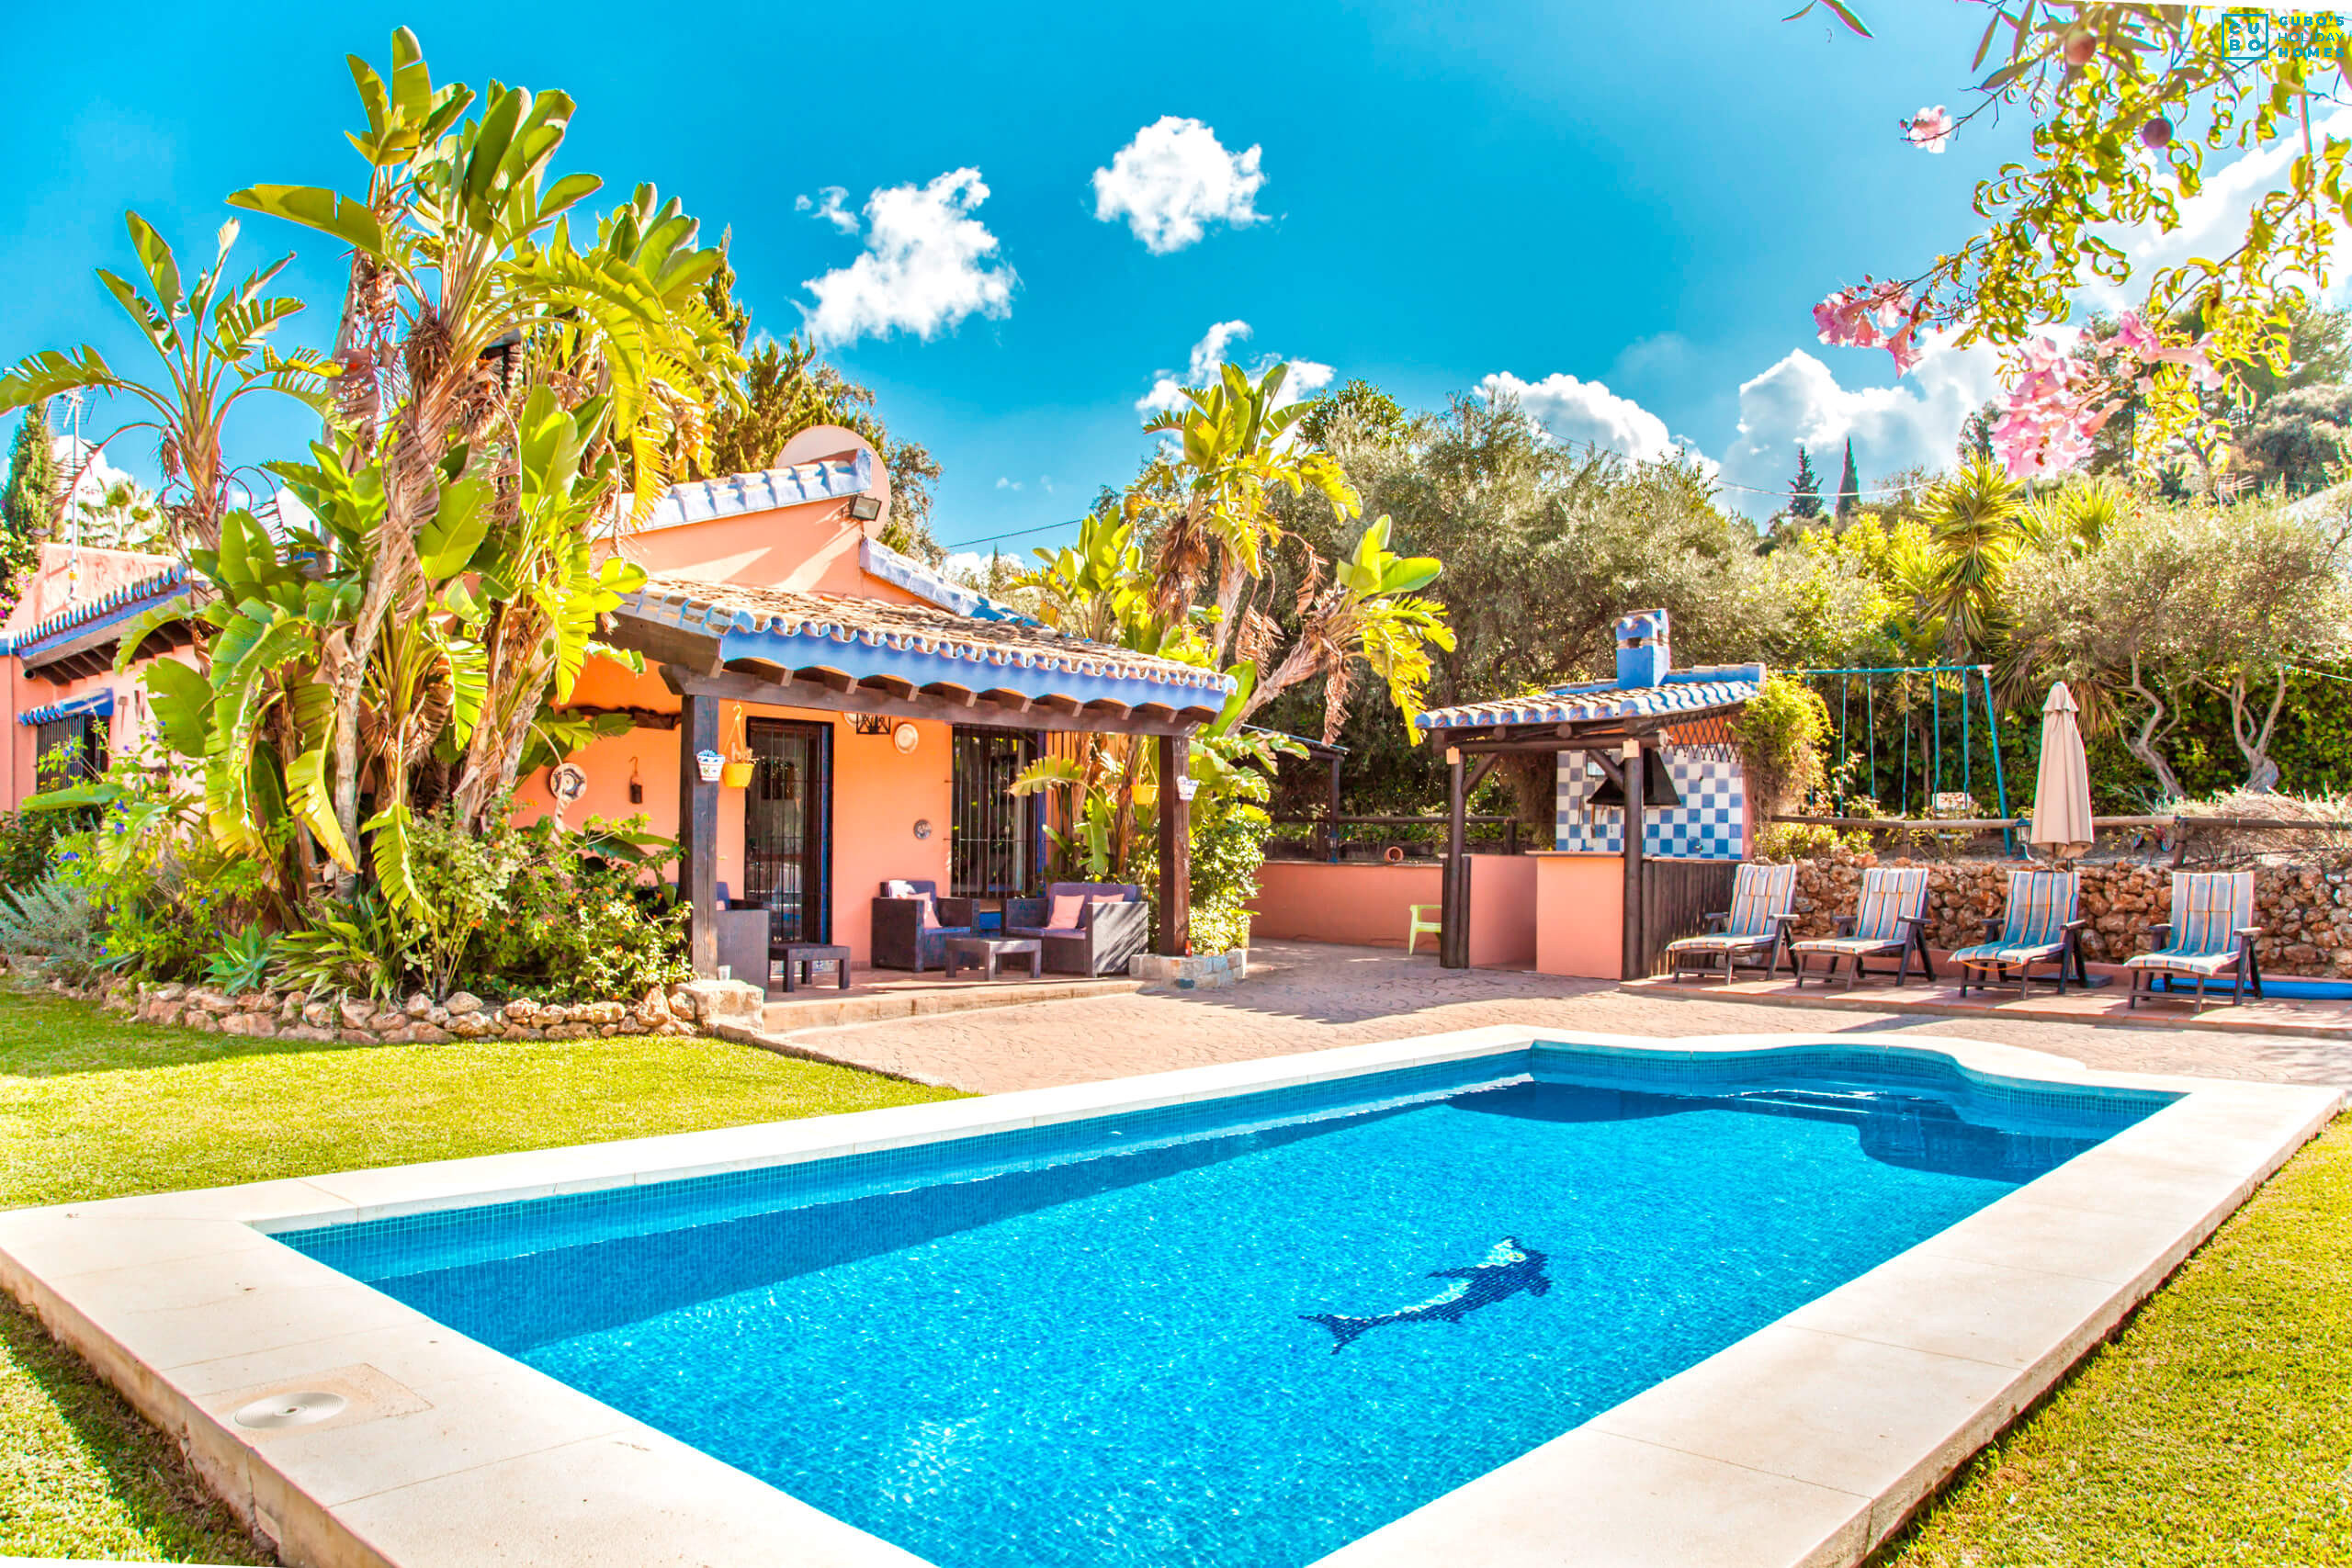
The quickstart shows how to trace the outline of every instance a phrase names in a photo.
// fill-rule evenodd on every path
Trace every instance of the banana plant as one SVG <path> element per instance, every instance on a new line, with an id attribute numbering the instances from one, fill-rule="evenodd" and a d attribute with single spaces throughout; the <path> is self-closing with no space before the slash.
<path id="1" fill-rule="evenodd" d="M 368 128 L 351 139 L 369 171 L 359 199 L 320 186 L 258 185 L 232 196 L 232 204 L 309 227 L 348 246 L 354 264 L 342 337 L 341 425 L 354 468 L 381 459 L 385 506 L 368 538 L 365 590 L 334 677 L 334 810 L 346 840 L 357 835 L 363 775 L 362 694 L 390 624 L 405 624 L 446 598 L 425 558 L 435 515 L 452 480 L 503 478 L 522 460 L 515 426 L 524 392 L 558 387 L 568 408 L 599 407 L 596 440 L 632 457 L 631 511 L 641 513 L 663 483 L 657 457 L 682 429 L 700 430 L 699 388 L 726 382 L 741 359 L 699 293 L 721 257 L 697 245 L 695 221 L 646 188 L 598 222 L 593 243 L 574 243 L 571 216 L 602 184 L 590 175 L 552 175 L 575 106 L 567 95 L 492 84 L 481 93 L 435 85 L 413 34 L 395 32 L 390 73 L 352 64 Z M 514 494 L 501 485 L 489 495 L 491 547 L 535 563 L 516 570 L 513 584 L 579 583 L 589 519 L 578 521 L 582 545 L 504 539 L 542 526 L 515 513 Z M 499 706 L 504 671 L 532 669 L 531 654 L 505 661 L 491 645 L 484 686 L 498 741 L 518 755 L 515 728 L 539 708 L 537 693 Z M 577 664 L 577 624 L 542 604 L 517 618 L 547 617 L 558 648 L 548 676 Z M 485 605 L 468 624 L 487 638 L 497 618 Z M 480 786 L 467 799 L 479 811 L 497 791 Z M 487 750 L 469 761 L 499 763 Z"/>
<path id="2" fill-rule="evenodd" d="M 227 261 L 240 227 L 234 219 L 220 226 L 213 265 L 188 284 L 172 248 L 152 224 L 131 210 L 125 223 L 147 288 L 145 291 L 111 270 L 97 268 L 98 278 L 148 343 L 162 367 L 162 377 L 152 383 L 116 372 L 95 346 L 37 352 L 0 377 L 0 413 L 66 392 L 93 389 L 143 403 L 148 416 L 127 422 L 106 439 L 137 428 L 154 432 L 165 485 L 178 493 L 163 507 L 174 550 L 217 546 L 230 484 L 221 435 L 232 410 L 254 392 L 277 392 L 322 411 L 335 365 L 307 348 L 280 355 L 268 340 L 281 323 L 304 309 L 300 299 L 261 292 L 293 258 L 288 255 L 232 283 Z"/>
<path id="3" fill-rule="evenodd" d="M 1152 592 L 1162 619 L 1186 620 L 1204 579 L 1214 582 L 1216 614 L 1211 632 L 1211 661 L 1220 665 L 1234 656 L 1243 626 L 1242 599 L 1251 585 L 1266 576 L 1268 553 L 1283 536 L 1268 503 L 1277 487 L 1295 495 L 1315 489 L 1344 520 L 1358 515 L 1360 499 L 1337 462 L 1322 450 L 1295 441 L 1292 431 L 1309 405 L 1280 402 L 1289 367 L 1276 363 L 1254 384 L 1237 366 L 1224 364 L 1213 387 L 1182 389 L 1187 404 L 1148 420 L 1144 431 L 1175 436 L 1145 468 L 1125 499 L 1129 519 L 1151 516 L 1159 521 Z"/>
<path id="4" fill-rule="evenodd" d="M 1281 663 L 1251 692 L 1239 715 L 1245 721 L 1278 692 L 1319 674 L 1325 678 L 1325 742 L 1336 740 L 1353 691 L 1352 660 L 1361 659 L 1382 682 L 1404 722 L 1408 743 L 1419 743 L 1416 719 L 1432 671 L 1430 648 L 1450 650 L 1456 645 L 1443 605 L 1416 592 L 1441 575 L 1441 563 L 1433 558 L 1403 558 L 1389 549 L 1390 521 L 1385 514 L 1366 528 L 1349 556 L 1337 564 L 1325 582 L 1311 570 L 1296 598 L 1300 630 Z"/>

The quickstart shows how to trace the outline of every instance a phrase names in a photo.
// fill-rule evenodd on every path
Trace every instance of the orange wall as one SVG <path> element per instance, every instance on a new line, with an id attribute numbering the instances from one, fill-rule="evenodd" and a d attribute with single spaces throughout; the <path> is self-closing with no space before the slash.
<path id="1" fill-rule="evenodd" d="M 1258 896 L 1250 902 L 1252 937 L 1402 948 L 1408 927 L 1410 905 L 1441 903 L 1441 866 L 1429 863 L 1406 863 L 1269 861 L 1260 868 Z M 1534 920 L 1535 862 L 1524 856 L 1472 855 L 1471 964 L 1479 966 L 1525 967 L 1535 960 Z M 1416 951 L 1434 952 L 1434 939 L 1424 934 Z"/>
<path id="2" fill-rule="evenodd" d="M 9 656 L 0 660 L 0 695 L 6 698 L 6 807 L 11 809 L 36 792 L 38 727 L 17 723 L 17 716 L 25 712 L 112 689 L 117 699 L 107 735 L 108 755 L 122 756 L 152 737 L 153 724 L 141 672 L 151 660 L 142 660 L 122 674 L 107 671 L 56 684 L 25 675 L 19 660 Z M 166 656 L 187 664 L 193 657 L 183 649 Z"/>
<path id="3" fill-rule="evenodd" d="M 871 901 L 886 878 L 930 879 L 944 887 L 949 881 L 949 830 L 952 780 L 951 727 L 944 722 L 913 721 L 920 739 L 912 755 L 900 754 L 889 738 L 857 735 L 845 716 L 769 705 L 721 704 L 721 750 L 732 739 L 737 714 L 823 723 L 832 728 L 831 936 L 863 964 L 870 959 Z M 617 818 L 643 813 L 652 831 L 674 837 L 678 819 L 678 730 L 639 728 L 593 744 L 572 757 L 588 776 L 587 793 L 566 815 L 575 824 L 592 815 Z M 580 704 L 676 711 L 677 700 L 652 672 L 638 678 L 617 665 L 594 660 L 573 694 Z M 744 890 L 744 793 L 721 788 L 717 878 L 739 897 Z M 522 780 L 516 794 L 518 819 L 532 820 L 553 807 L 544 770 Z M 643 787 L 643 803 L 630 805 L 627 788 L 633 764 Z M 931 823 L 930 838 L 916 840 L 912 825 L 920 818 Z"/>
<path id="4" fill-rule="evenodd" d="M 1614 980 L 1622 978 L 1623 863 L 1622 856 L 1542 852 L 1530 857 L 1535 864 L 1536 970 L 1548 974 Z"/>

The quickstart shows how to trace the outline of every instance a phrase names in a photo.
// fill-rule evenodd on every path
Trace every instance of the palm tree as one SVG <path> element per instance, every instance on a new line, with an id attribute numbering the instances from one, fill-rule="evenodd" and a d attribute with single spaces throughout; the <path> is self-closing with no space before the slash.
<path id="1" fill-rule="evenodd" d="M 2007 631 L 2000 596 L 2003 580 L 2022 542 L 2023 486 L 1990 459 L 1978 457 L 1929 491 L 1924 509 L 1939 559 L 1931 609 L 1945 621 L 1946 650 L 1956 660 L 1982 659 L 1995 654 Z"/>

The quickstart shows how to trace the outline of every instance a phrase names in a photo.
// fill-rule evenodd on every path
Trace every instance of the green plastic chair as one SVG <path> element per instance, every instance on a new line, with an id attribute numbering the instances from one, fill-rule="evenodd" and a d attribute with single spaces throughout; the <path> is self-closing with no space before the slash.
<path id="1" fill-rule="evenodd" d="M 1408 956 L 1415 953 L 1418 937 L 1424 933 L 1442 937 L 1441 904 L 1416 904 L 1409 907 L 1408 946 Z"/>

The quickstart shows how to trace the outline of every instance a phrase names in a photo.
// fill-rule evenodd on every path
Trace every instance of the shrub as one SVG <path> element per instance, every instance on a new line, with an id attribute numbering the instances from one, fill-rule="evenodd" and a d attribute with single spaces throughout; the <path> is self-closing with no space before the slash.
<path id="1" fill-rule="evenodd" d="M 278 939 L 280 976 L 292 987 L 317 993 L 358 994 L 384 1002 L 398 995 L 412 967 L 417 939 L 415 927 L 394 917 L 370 889 L 362 886 L 349 902 L 323 904 L 306 911 L 307 921 Z"/>
<path id="2" fill-rule="evenodd" d="M 502 900 L 484 918 L 462 967 L 473 983 L 496 994 L 558 994 L 577 998 L 634 1000 L 648 989 L 691 979 L 684 942 L 685 908 L 662 886 L 639 878 L 675 856 L 674 843 L 646 832 L 642 816 L 617 824 L 593 818 L 577 832 L 561 832 L 548 819 L 511 831 L 520 853 Z"/>
<path id="3" fill-rule="evenodd" d="M 1740 748 L 1747 793 L 1760 817 L 1777 813 L 1825 785 L 1826 776 L 1820 750 L 1831 728 L 1826 705 L 1819 694 L 1797 678 L 1772 673 L 1732 726 Z"/>
<path id="4" fill-rule="evenodd" d="M 232 993 L 253 991 L 261 986 L 277 962 L 279 943 L 275 935 L 255 923 L 221 941 L 217 950 L 209 956 L 204 966 L 204 978 L 209 984 Z"/>
<path id="5" fill-rule="evenodd" d="M 103 923 L 86 891 L 67 869 L 48 875 L 20 890 L 0 896 L 0 950 L 48 957 L 56 975 L 77 985 L 91 978 L 103 964 Z"/>

